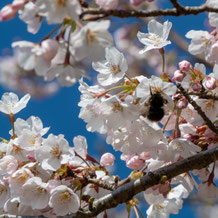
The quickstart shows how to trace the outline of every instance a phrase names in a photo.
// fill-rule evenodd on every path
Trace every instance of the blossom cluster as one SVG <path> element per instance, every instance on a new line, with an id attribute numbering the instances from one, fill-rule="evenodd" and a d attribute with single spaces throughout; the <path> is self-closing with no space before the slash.
<path id="1" fill-rule="evenodd" d="M 79 0 L 72 1 L 68 0 L 60 1 L 54 0 L 48 1 L 38 0 L 34 1 L 26 0 L 14 0 L 12 3 L 7 5 L 0 10 L 0 21 L 6 21 L 12 19 L 18 14 L 19 18 L 27 24 L 27 31 L 33 34 L 37 34 L 44 20 L 50 25 L 57 25 L 51 32 L 38 42 L 20 41 L 14 42 L 12 46 L 14 50 L 14 56 L 0 60 L 0 83 L 9 88 L 21 91 L 24 93 L 30 93 L 36 96 L 42 96 L 55 93 L 58 89 L 57 84 L 52 80 L 56 79 L 61 86 L 72 86 L 82 77 L 89 77 L 85 74 L 88 67 L 87 63 L 91 61 L 97 61 L 103 59 L 105 47 L 110 47 L 114 45 L 112 35 L 108 32 L 110 25 L 110 21 L 99 21 L 86 23 L 79 20 L 79 16 L 82 12 L 83 6 Z M 95 1 L 100 8 L 109 9 L 115 8 L 120 2 L 116 0 L 110 1 L 99 1 Z M 145 1 L 129 1 L 133 5 L 143 5 Z M 7 64 L 9 64 L 14 68 L 8 71 Z M 47 83 L 51 81 L 53 83 Z"/>
<path id="2" fill-rule="evenodd" d="M 81 101 L 79 103 L 81 110 L 79 115 L 87 124 L 87 130 L 92 132 L 96 131 L 102 134 L 106 134 L 106 139 L 107 143 L 112 145 L 114 149 L 122 152 L 121 159 L 125 161 L 127 167 L 136 171 L 141 169 L 146 166 L 147 171 L 151 171 L 189 157 L 203 150 L 217 146 L 218 140 L 217 135 L 206 126 L 204 120 L 177 87 L 178 84 L 183 87 L 187 93 L 194 93 L 192 98 L 202 109 L 213 124 L 217 121 L 218 111 L 218 102 L 213 99 L 201 99 L 199 96 L 203 89 L 208 95 L 214 96 L 218 94 L 218 90 L 217 86 L 218 78 L 217 65 L 214 66 L 213 73 L 206 75 L 206 67 L 202 64 L 196 63 L 194 68 L 191 63 L 185 60 L 179 63 L 179 69 L 175 71 L 174 75 L 171 79 L 164 71 L 161 78 L 154 76 L 150 78 L 142 76 L 129 77 L 127 62 L 123 54 L 113 47 L 105 49 L 105 60 L 92 63 L 92 68 L 98 72 L 97 78 L 98 84 L 93 86 L 88 86 L 82 79 L 80 82 Z M 186 198 L 196 185 L 198 189 L 200 197 L 218 197 L 218 191 L 214 182 L 213 183 L 214 172 L 207 169 L 203 169 L 200 171 L 195 171 L 195 174 L 200 175 L 204 172 L 205 176 L 200 178 L 204 182 L 197 186 L 194 177 L 187 173 L 185 173 L 164 184 L 147 190 L 144 194 L 146 201 L 151 205 L 147 212 L 148 217 L 153 217 L 157 213 L 167 217 L 170 213 L 177 213 L 182 204 L 182 198 Z M 142 54 L 148 50 L 153 49 L 163 49 L 163 47 L 170 43 L 167 39 L 170 29 L 172 23 L 166 22 L 163 25 L 153 20 L 149 23 L 149 34 L 143 34 L 139 32 L 138 38 L 146 46 L 140 53 Z M 171 212 L 171 204 L 174 203 L 174 208 Z M 160 121 L 163 127 L 159 125 L 155 121 Z M 156 118 L 163 112 L 163 116 Z M 163 104 L 159 104 L 162 98 Z M 159 96 L 157 100 L 151 100 L 156 98 Z"/>
<path id="3" fill-rule="evenodd" d="M 73 142 L 75 147 L 70 147 L 69 143 L 62 134 L 58 135 L 49 134 L 47 138 L 44 137 L 50 128 L 44 128 L 42 122 L 39 117 L 32 116 L 25 120 L 18 118 L 15 120 L 13 116 L 25 107 L 30 99 L 29 93 L 19 100 L 17 94 L 12 93 L 5 93 L 0 101 L 0 111 L 9 115 L 13 129 L 9 132 L 11 136 L 9 140 L 1 138 L 0 149 L 0 208 L 1 214 L 32 216 L 57 217 L 77 212 L 80 207 L 81 200 L 79 194 L 79 190 L 83 187 L 83 195 L 89 195 L 94 197 L 98 196 L 102 196 L 109 191 L 102 188 L 96 189 L 99 186 L 92 187 L 91 184 L 83 184 L 83 180 L 88 176 L 91 171 L 93 176 L 100 180 L 105 180 L 114 182 L 103 166 L 112 166 L 114 159 L 113 154 L 105 154 L 101 159 L 101 168 L 93 166 L 92 170 L 88 163 L 87 157 L 88 151 L 87 143 L 85 137 L 81 136 L 74 137 Z"/>
<path id="4" fill-rule="evenodd" d="M 164 47 L 171 44 L 169 37 L 172 26 L 172 22 L 166 21 L 162 24 L 153 19 L 148 22 L 148 33 L 136 31 L 133 38 L 137 40 L 138 46 L 128 38 L 132 29 L 128 27 L 121 27 L 115 32 L 116 46 L 109 30 L 111 24 L 109 20 L 82 22 L 79 17 L 85 7 L 85 1 L 57 0 L 15 0 L 10 4 L 5 6 L 0 12 L 0 21 L 9 20 L 18 14 L 19 18 L 27 24 L 27 30 L 36 35 L 45 19 L 49 25 L 56 24 L 55 28 L 39 42 L 19 41 L 13 43 L 15 56 L 1 61 L 0 72 L 0 81 L 7 83 L 9 87 L 22 86 L 24 92 L 32 91 L 34 87 L 42 87 L 33 83 L 27 87 L 23 86 L 27 75 L 35 78 L 40 77 L 46 82 L 56 80 L 63 86 L 69 87 L 79 81 L 79 89 L 81 96 L 78 105 L 81 109 L 78 117 L 84 120 L 88 131 L 95 132 L 106 135 L 106 142 L 112 145 L 113 149 L 122 153 L 120 157 L 132 171 L 129 178 L 134 179 L 147 173 L 187 158 L 202 151 L 208 150 L 218 145 L 217 129 L 218 105 L 217 97 L 218 93 L 218 58 L 217 54 L 218 42 L 217 34 L 218 22 L 217 13 L 209 13 L 209 21 L 214 30 L 210 33 L 206 31 L 189 31 L 185 36 L 190 39 L 189 52 L 194 55 L 204 54 L 206 60 L 214 65 L 212 72 L 208 73 L 205 65 L 201 63 L 193 64 L 186 60 L 180 61 L 177 68 L 172 65 L 166 66 L 165 60 L 167 55 Z M 0 111 L 9 116 L 12 127 L 9 140 L 1 138 L 0 149 L 0 210 L 1 214 L 54 217 L 72 214 L 85 207 L 95 198 L 101 198 L 111 191 L 101 185 L 98 181 L 103 181 L 107 184 L 117 185 L 116 179 L 107 172 L 106 167 L 114 165 L 115 157 L 109 153 L 105 153 L 99 162 L 89 155 L 86 139 L 82 136 L 78 136 L 73 139 L 73 148 L 62 134 L 58 135 L 50 134 L 46 137 L 49 128 L 44 128 L 40 118 L 32 116 L 25 120 L 19 118 L 15 119 L 15 114 L 25 108 L 30 98 L 29 93 L 19 100 L 17 95 L 11 92 L 3 94 L 0 104 Z M 177 214 L 182 207 L 183 199 L 188 197 L 196 186 L 199 198 L 213 198 L 218 197 L 218 192 L 215 182 L 215 164 L 202 169 L 184 173 L 172 179 L 165 178 L 161 183 L 148 189 L 142 194 L 149 205 L 147 212 L 148 218 L 157 217 L 167 217 L 171 214 Z M 150 66 L 155 66 L 160 76 L 134 75 L 135 67 L 133 56 L 142 62 L 150 57 Z M 122 3 L 117 0 L 94 0 L 98 7 L 105 10 L 115 9 Z M 86 72 L 90 61 L 98 79 L 94 85 L 88 85 L 84 80 L 89 77 Z M 52 83 L 47 83 L 38 95 L 57 91 L 57 86 Z M 139 7 L 153 0 L 142 1 L 130 0 L 129 3 L 134 7 Z M 217 0 L 207 0 L 206 5 L 218 7 Z M 8 70 L 9 63 L 13 63 L 12 68 Z M 128 50 L 128 54 L 121 52 Z M 144 48 L 140 47 L 142 42 Z"/>

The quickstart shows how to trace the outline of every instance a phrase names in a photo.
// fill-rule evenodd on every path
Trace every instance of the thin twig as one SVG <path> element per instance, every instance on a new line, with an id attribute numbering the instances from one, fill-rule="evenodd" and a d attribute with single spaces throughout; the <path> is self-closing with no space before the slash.
<path id="1" fill-rule="evenodd" d="M 100 15 L 98 19 L 96 16 L 94 18 L 95 20 L 100 19 L 102 19 L 102 16 L 106 17 L 111 16 L 123 18 L 134 17 L 140 18 L 141 17 L 148 17 L 167 16 L 172 16 L 191 15 L 195 15 L 206 12 L 214 12 L 218 13 L 218 8 L 215 8 L 209 7 L 205 5 L 202 5 L 198 7 L 182 7 L 182 11 L 181 9 L 178 10 L 177 8 L 169 9 L 149 10 L 125 10 L 119 9 L 111 10 L 97 9 L 95 8 L 85 9 L 80 16 L 81 19 L 83 19 L 85 15 L 96 15 Z M 88 19 L 90 20 L 93 18 L 91 17 Z M 85 20 L 87 20 L 86 17 Z"/>
<path id="2" fill-rule="evenodd" d="M 190 92 L 186 94 L 190 95 L 194 95 L 197 96 L 201 99 L 211 99 L 217 101 L 218 101 L 218 96 L 216 95 L 204 93 L 200 93 Z"/>
<path id="3" fill-rule="evenodd" d="M 218 135 L 218 129 L 216 129 L 216 128 L 211 121 L 202 110 L 200 106 L 198 106 L 196 102 L 192 99 L 181 85 L 182 84 L 177 83 L 176 85 L 177 87 L 186 98 L 188 101 L 194 108 L 203 119 L 207 125 L 212 131 Z"/>
<path id="4" fill-rule="evenodd" d="M 87 178 L 88 183 L 92 183 L 93 184 L 98 185 L 98 186 L 111 191 L 115 190 L 115 183 L 109 183 L 108 181 L 104 180 L 105 181 L 101 180 L 92 178 Z"/>

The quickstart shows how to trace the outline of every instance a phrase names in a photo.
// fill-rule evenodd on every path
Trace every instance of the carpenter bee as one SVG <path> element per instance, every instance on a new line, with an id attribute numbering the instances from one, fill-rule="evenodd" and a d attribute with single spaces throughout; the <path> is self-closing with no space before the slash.
<path id="1" fill-rule="evenodd" d="M 150 87 L 150 92 L 151 96 L 148 101 L 148 102 L 145 103 L 145 107 L 147 107 L 146 113 L 141 114 L 143 115 L 143 116 L 148 118 L 150 121 L 154 121 L 157 122 L 161 120 L 165 114 L 164 105 L 165 104 L 169 102 L 165 99 L 163 97 L 160 92 L 158 92 L 152 93 L 152 91 Z"/>

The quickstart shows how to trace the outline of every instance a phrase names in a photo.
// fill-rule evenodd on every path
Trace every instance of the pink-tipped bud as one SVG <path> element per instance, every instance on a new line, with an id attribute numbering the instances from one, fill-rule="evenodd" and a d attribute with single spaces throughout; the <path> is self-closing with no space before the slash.
<path id="1" fill-rule="evenodd" d="M 177 108 L 180 109 L 185 109 L 187 107 L 188 103 L 187 99 L 184 97 L 180 99 L 179 99 L 176 105 Z"/>
<path id="2" fill-rule="evenodd" d="M 43 51 L 43 54 L 44 58 L 48 60 L 52 60 L 54 58 L 57 53 L 59 46 L 57 41 L 53 39 L 49 39 L 42 41 L 41 46 L 41 47 Z"/>
<path id="3" fill-rule="evenodd" d="M 12 7 L 14 10 L 18 10 L 23 9 L 24 5 L 29 1 L 27 0 L 14 0 L 12 4 Z"/>
<path id="4" fill-rule="evenodd" d="M 210 34 L 214 36 L 218 35 L 217 34 L 217 32 L 215 28 Z"/>
<path id="5" fill-rule="evenodd" d="M 151 152 L 142 152 L 140 155 L 140 159 L 145 160 L 147 160 L 151 158 L 150 153 Z"/>
<path id="6" fill-rule="evenodd" d="M 32 155 L 26 155 L 26 158 L 30 160 L 32 162 L 36 162 L 36 160 L 34 156 Z"/>
<path id="7" fill-rule="evenodd" d="M 146 0 L 130 0 L 130 4 L 132 4 L 134 6 L 138 6 Z"/>
<path id="8" fill-rule="evenodd" d="M 106 153 L 102 155 L 100 160 L 100 164 L 103 166 L 108 167 L 109 166 L 113 166 L 115 158 L 113 154 L 109 153 Z"/>
<path id="9" fill-rule="evenodd" d="M 204 83 L 203 83 L 205 87 L 206 88 L 210 90 L 214 90 L 217 86 L 216 83 L 216 79 L 213 77 L 207 77 Z"/>
<path id="10" fill-rule="evenodd" d="M 136 170 L 138 170 L 143 167 L 143 166 L 145 162 L 145 161 L 139 158 L 140 157 L 136 155 L 130 159 L 126 162 L 126 166 L 131 169 Z"/>
<path id="11" fill-rule="evenodd" d="M 190 69 L 193 69 L 193 67 L 191 63 L 186 60 L 184 60 L 178 63 L 178 64 L 181 71 L 185 72 L 189 72 Z"/>
<path id="12" fill-rule="evenodd" d="M 7 21 L 15 17 L 17 12 L 17 10 L 14 10 L 12 6 L 13 5 L 7 5 L 1 9 L 0 14 L 0 21 Z"/>
<path id="13" fill-rule="evenodd" d="M 119 0 L 95 0 L 96 4 L 101 8 L 105 9 L 106 10 L 114 9 L 118 6 Z"/>
<path id="14" fill-rule="evenodd" d="M 193 91 L 197 91 L 196 92 L 201 90 L 202 86 L 201 85 L 197 83 L 193 83 L 192 86 Z"/>
<path id="15" fill-rule="evenodd" d="M 174 76 L 173 77 L 175 81 L 182 82 L 184 78 L 186 75 L 185 73 L 180 70 L 176 70 L 174 73 Z"/>

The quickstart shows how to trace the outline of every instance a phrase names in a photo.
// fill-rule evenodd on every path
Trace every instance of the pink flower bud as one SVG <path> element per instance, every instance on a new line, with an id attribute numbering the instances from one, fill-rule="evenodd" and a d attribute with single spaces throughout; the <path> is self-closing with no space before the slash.
<path id="1" fill-rule="evenodd" d="M 14 10 L 11 5 L 7 5 L 1 9 L 0 14 L 0 21 L 6 21 L 11 19 L 15 17 L 17 12 L 17 10 Z"/>
<path id="2" fill-rule="evenodd" d="M 140 159 L 145 160 L 147 160 L 151 158 L 150 153 L 151 152 L 142 152 L 140 155 Z"/>
<path id="3" fill-rule="evenodd" d="M 106 10 L 114 9 L 118 6 L 119 0 L 95 0 L 96 4 L 101 8 L 105 9 Z"/>
<path id="4" fill-rule="evenodd" d="M 183 109 L 187 107 L 188 103 L 188 102 L 186 98 L 183 98 L 179 99 L 176 105 L 177 108 L 179 109 Z"/>
<path id="5" fill-rule="evenodd" d="M 41 46 L 41 47 L 43 51 L 43 54 L 44 58 L 48 60 L 52 60 L 57 53 L 59 46 L 57 41 L 53 39 L 49 39 L 42 41 Z"/>
<path id="6" fill-rule="evenodd" d="M 174 73 L 174 77 L 173 77 L 175 81 L 182 82 L 182 81 L 186 75 L 185 73 L 184 73 L 180 70 L 176 70 Z"/>
<path id="7" fill-rule="evenodd" d="M 130 0 L 130 4 L 134 5 L 132 6 L 137 6 L 141 4 L 141 3 L 145 1 L 146 0 Z"/>
<path id="8" fill-rule="evenodd" d="M 201 85 L 197 83 L 193 83 L 192 86 L 193 91 L 197 91 L 196 92 L 201 90 L 202 86 Z"/>
<path id="9" fill-rule="evenodd" d="M 188 133 L 186 134 L 185 134 L 182 136 L 190 141 L 194 140 L 193 139 L 193 137 L 195 140 L 195 136 L 194 138 L 192 134 Z"/>
<path id="10" fill-rule="evenodd" d="M 214 36 L 218 35 L 217 34 L 217 32 L 215 28 L 210 34 Z"/>
<path id="11" fill-rule="evenodd" d="M 217 87 L 216 84 L 216 79 L 213 77 L 207 77 L 204 83 L 204 85 L 207 89 L 212 90 L 213 90 Z"/>
<path id="12" fill-rule="evenodd" d="M 184 60 L 178 63 L 178 64 L 181 71 L 187 72 L 191 69 L 193 69 L 193 67 L 191 63 L 186 60 Z"/>
<path id="13" fill-rule="evenodd" d="M 126 162 L 126 166 L 131 169 L 136 170 L 140 170 L 138 169 L 142 168 L 145 162 L 145 161 L 139 158 L 139 156 L 135 155 L 135 156 L 131 158 L 131 159 Z"/>
<path id="14" fill-rule="evenodd" d="M 14 10 L 18 10 L 23 9 L 24 5 L 29 1 L 27 0 L 14 0 L 12 4 L 12 7 Z"/>
<path id="15" fill-rule="evenodd" d="M 34 156 L 29 154 L 30 155 L 26 155 L 26 158 L 30 160 L 32 162 L 36 162 L 36 160 Z"/>
<path id="16" fill-rule="evenodd" d="M 113 154 L 109 153 L 106 153 L 102 155 L 100 160 L 100 164 L 103 166 L 108 167 L 109 166 L 113 166 L 115 158 Z"/>

